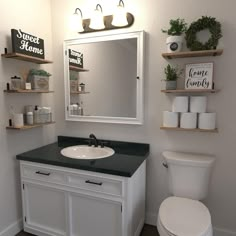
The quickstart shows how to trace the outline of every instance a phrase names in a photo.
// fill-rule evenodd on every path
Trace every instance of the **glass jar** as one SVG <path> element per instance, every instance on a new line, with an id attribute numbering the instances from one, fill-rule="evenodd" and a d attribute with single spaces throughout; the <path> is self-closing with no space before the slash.
<path id="1" fill-rule="evenodd" d="M 21 78 L 16 76 L 12 77 L 11 78 L 11 89 L 14 90 L 20 90 L 21 88 Z"/>
<path id="2" fill-rule="evenodd" d="M 80 83 L 79 86 L 79 92 L 85 92 L 85 84 L 84 83 Z"/>

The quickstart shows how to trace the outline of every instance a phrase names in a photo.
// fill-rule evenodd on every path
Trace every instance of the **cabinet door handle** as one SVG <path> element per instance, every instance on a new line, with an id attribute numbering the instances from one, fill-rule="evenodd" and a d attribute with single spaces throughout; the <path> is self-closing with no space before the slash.
<path id="1" fill-rule="evenodd" d="M 40 175 L 49 176 L 51 173 L 50 172 L 46 173 L 40 171 L 36 171 L 35 173 Z"/>
<path id="2" fill-rule="evenodd" d="M 86 179 L 85 183 L 97 185 L 101 186 L 103 183 L 102 182 L 98 182 L 87 180 Z"/>

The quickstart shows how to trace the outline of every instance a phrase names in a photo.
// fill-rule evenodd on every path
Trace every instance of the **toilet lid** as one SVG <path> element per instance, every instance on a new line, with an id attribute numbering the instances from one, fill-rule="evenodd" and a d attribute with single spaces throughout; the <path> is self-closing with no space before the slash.
<path id="1" fill-rule="evenodd" d="M 160 207 L 159 212 L 159 217 L 162 224 L 165 229 L 174 235 L 183 236 L 204 236 L 211 226 L 211 217 L 207 207 L 197 200 L 193 200 L 185 198 L 175 197 L 169 197 L 163 201 Z"/>

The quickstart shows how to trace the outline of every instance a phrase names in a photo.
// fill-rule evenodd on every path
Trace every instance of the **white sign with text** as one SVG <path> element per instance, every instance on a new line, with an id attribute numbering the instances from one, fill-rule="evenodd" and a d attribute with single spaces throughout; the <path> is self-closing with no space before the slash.
<path id="1" fill-rule="evenodd" d="M 185 89 L 212 89 L 213 87 L 213 62 L 208 63 L 190 64 L 188 64 L 186 65 L 185 72 Z"/>

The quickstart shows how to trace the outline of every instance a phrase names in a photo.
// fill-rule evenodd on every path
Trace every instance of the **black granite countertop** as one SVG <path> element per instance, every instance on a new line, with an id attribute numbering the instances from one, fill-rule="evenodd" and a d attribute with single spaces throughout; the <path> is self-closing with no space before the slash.
<path id="1" fill-rule="evenodd" d="M 85 138 L 68 137 L 64 136 L 58 136 L 58 142 L 47 145 L 18 155 L 15 157 L 19 160 L 22 160 L 39 163 L 59 166 L 90 171 L 121 176 L 127 177 L 131 177 L 142 163 L 148 157 L 149 153 L 149 144 L 128 142 L 124 142 L 107 140 L 98 140 L 104 143 L 105 146 L 113 148 L 116 153 L 111 156 L 106 158 L 91 160 L 82 160 L 69 158 L 61 155 L 60 151 L 65 147 L 77 145 L 81 145 L 88 144 L 90 140 Z"/>

